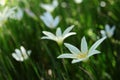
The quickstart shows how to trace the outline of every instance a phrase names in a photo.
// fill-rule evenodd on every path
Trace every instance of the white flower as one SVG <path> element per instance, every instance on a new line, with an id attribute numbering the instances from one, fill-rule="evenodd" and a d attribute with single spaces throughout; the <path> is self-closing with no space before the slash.
<path id="1" fill-rule="evenodd" d="M 4 6 L 6 2 L 6 0 L 0 0 L 0 5 Z"/>
<path id="2" fill-rule="evenodd" d="M 74 0 L 75 3 L 78 4 L 82 3 L 83 0 Z"/>
<path id="3" fill-rule="evenodd" d="M 53 0 L 52 4 L 45 4 L 41 3 L 40 6 L 44 9 L 49 12 L 53 12 L 54 10 L 58 5 L 58 0 Z"/>
<path id="4" fill-rule="evenodd" d="M 29 55 L 30 57 L 31 51 L 31 50 L 26 51 L 26 49 L 22 46 L 21 45 L 20 49 L 15 49 L 15 53 L 12 53 L 12 57 L 16 60 L 21 62 L 27 59 L 28 59 Z"/>
<path id="5" fill-rule="evenodd" d="M 64 39 L 72 35 L 75 35 L 77 33 L 73 32 L 69 32 L 73 29 L 74 25 L 73 25 L 69 27 L 63 32 L 63 35 L 61 29 L 62 28 L 57 28 L 56 33 L 56 35 L 55 35 L 52 33 L 47 31 L 43 31 L 43 34 L 47 35 L 45 36 L 44 36 L 40 39 L 47 39 L 55 41 L 59 44 L 57 45 L 61 45 L 63 43 Z"/>
<path id="6" fill-rule="evenodd" d="M 81 41 L 81 51 L 76 47 L 70 44 L 66 43 L 64 45 L 69 49 L 72 54 L 68 53 L 67 53 L 62 54 L 56 58 L 73 58 L 72 63 L 77 63 L 78 62 L 87 60 L 90 56 L 100 53 L 101 52 L 95 49 L 103 42 L 103 41 L 106 37 L 100 39 L 93 44 L 89 50 L 88 51 L 88 47 L 85 37 L 83 37 Z"/>
<path id="7" fill-rule="evenodd" d="M 21 8 L 17 7 L 16 9 L 17 10 L 13 12 L 15 13 L 11 15 L 10 18 L 18 20 L 21 20 L 23 16 L 23 10 Z"/>
<path id="8" fill-rule="evenodd" d="M 113 36 L 115 28 L 115 27 L 114 25 L 111 29 L 109 25 L 108 25 L 109 24 L 105 25 L 105 30 L 101 30 L 101 33 L 103 37 L 106 36 L 109 38 L 111 38 Z"/>
<path id="9" fill-rule="evenodd" d="M 101 7 L 105 7 L 106 6 L 106 2 L 105 1 L 101 1 L 100 4 Z"/>
<path id="10" fill-rule="evenodd" d="M 51 14 L 52 13 L 46 12 L 45 12 L 41 17 L 40 15 L 41 20 L 45 23 L 46 26 L 50 28 L 54 28 L 57 27 L 57 26 L 60 21 L 60 17 L 59 16 L 55 17 L 55 18 L 54 20 Z"/>
<path id="11" fill-rule="evenodd" d="M 1 27 L 14 12 L 15 8 L 16 7 L 12 8 L 4 7 L 6 8 L 2 9 L 4 10 L 0 12 L 0 25 Z"/>

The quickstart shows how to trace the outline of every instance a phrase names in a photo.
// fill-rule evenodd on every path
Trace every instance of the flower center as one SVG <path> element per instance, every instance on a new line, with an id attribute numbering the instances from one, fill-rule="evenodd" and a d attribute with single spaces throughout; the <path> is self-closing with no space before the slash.
<path id="1" fill-rule="evenodd" d="M 63 42 L 63 38 L 62 37 L 58 37 L 56 40 L 59 45 L 61 45 Z"/>
<path id="2" fill-rule="evenodd" d="M 22 53 L 22 57 L 25 59 L 29 58 L 28 57 L 27 53 Z"/>
<path id="3" fill-rule="evenodd" d="M 112 35 L 112 33 L 108 32 L 107 31 L 107 36 L 110 38 Z"/>
<path id="4" fill-rule="evenodd" d="M 77 55 L 77 58 L 85 58 L 87 55 L 87 53 L 81 53 Z"/>

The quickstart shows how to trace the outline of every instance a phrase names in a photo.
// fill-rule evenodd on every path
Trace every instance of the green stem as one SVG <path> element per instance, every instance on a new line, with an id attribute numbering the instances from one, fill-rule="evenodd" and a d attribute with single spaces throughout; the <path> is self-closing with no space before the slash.
<path id="1" fill-rule="evenodd" d="M 44 47 L 50 57 L 52 61 L 52 65 L 54 66 L 55 70 L 57 70 L 57 74 L 58 74 L 60 80 L 62 80 L 62 78 L 60 74 L 61 74 L 60 68 L 59 67 L 54 58 L 51 54 L 51 53 L 46 44 L 43 44 Z M 58 66 L 57 68 L 55 67 Z"/>
<path id="2" fill-rule="evenodd" d="M 89 76 L 91 80 L 94 80 L 91 74 L 86 70 L 80 66 L 78 67 L 83 71 Z"/>
<path id="3" fill-rule="evenodd" d="M 39 79 L 41 79 L 40 75 L 37 69 L 34 64 L 34 62 L 30 59 L 31 64 L 35 72 Z"/>
<path id="4" fill-rule="evenodd" d="M 63 58 L 62 61 L 64 63 L 62 63 L 67 76 L 67 80 L 70 80 L 68 73 L 67 68 L 65 64 L 65 60 Z M 63 49 L 62 45 L 63 44 L 59 45 L 60 49 L 60 53 L 63 54 Z"/>

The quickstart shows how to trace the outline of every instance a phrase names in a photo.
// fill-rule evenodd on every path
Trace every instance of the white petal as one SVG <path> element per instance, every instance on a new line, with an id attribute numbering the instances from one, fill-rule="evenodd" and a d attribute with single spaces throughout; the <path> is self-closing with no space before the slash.
<path id="1" fill-rule="evenodd" d="M 44 36 L 40 39 L 45 39 L 57 41 L 55 39 L 48 37 Z"/>
<path id="2" fill-rule="evenodd" d="M 110 27 L 107 23 L 105 26 L 106 33 L 107 32 L 111 31 L 110 30 Z"/>
<path id="3" fill-rule="evenodd" d="M 54 39 L 55 38 L 57 37 L 52 33 L 47 31 L 43 31 L 43 35 L 44 34 L 49 37 Z"/>
<path id="4" fill-rule="evenodd" d="M 56 58 L 76 58 L 74 54 L 61 54 L 61 55 Z"/>
<path id="5" fill-rule="evenodd" d="M 26 54 L 26 50 L 22 45 L 20 48 L 22 53 L 25 54 Z"/>
<path id="6" fill-rule="evenodd" d="M 12 53 L 12 56 L 15 60 L 20 61 L 20 58 L 15 54 L 17 53 Z"/>
<path id="7" fill-rule="evenodd" d="M 49 22 L 53 22 L 54 20 L 50 12 L 45 12 L 44 15 Z"/>
<path id="8" fill-rule="evenodd" d="M 54 28 L 55 27 L 54 24 L 54 20 L 50 12 L 46 12 L 43 14 L 44 15 L 39 17 L 42 19 L 46 26 L 50 28 Z"/>
<path id="9" fill-rule="evenodd" d="M 58 37 L 62 36 L 61 28 L 57 28 L 56 35 Z"/>
<path id="10" fill-rule="evenodd" d="M 63 44 L 69 49 L 71 53 L 76 54 L 82 53 L 80 51 L 80 50 L 76 47 L 70 44 L 66 43 Z"/>
<path id="11" fill-rule="evenodd" d="M 19 49 L 15 49 L 16 54 L 20 56 L 21 56 L 21 51 Z"/>
<path id="12" fill-rule="evenodd" d="M 84 58 L 80 59 L 74 59 L 73 58 L 72 63 L 75 63 L 83 61 L 89 59 L 87 58 Z"/>
<path id="13" fill-rule="evenodd" d="M 103 30 L 100 31 L 100 32 L 102 36 L 102 37 L 106 37 L 106 32 Z"/>
<path id="14" fill-rule="evenodd" d="M 8 7 L 4 13 L 4 16 L 8 17 L 7 18 L 11 16 L 14 12 L 14 10 L 17 8 L 15 7 L 9 9 L 8 10 Z"/>
<path id="15" fill-rule="evenodd" d="M 74 0 L 76 4 L 78 4 L 82 3 L 83 0 Z"/>
<path id="16" fill-rule="evenodd" d="M 49 26 L 50 28 L 51 24 L 46 18 L 47 17 L 41 16 L 40 17 L 41 19 L 48 28 Z"/>
<path id="17" fill-rule="evenodd" d="M 27 54 L 25 49 L 22 45 L 20 48 L 22 53 L 22 57 L 25 59 L 27 59 L 28 58 L 28 54 Z"/>
<path id="18" fill-rule="evenodd" d="M 27 54 L 30 55 L 32 51 L 30 49 L 29 51 L 28 49 Z"/>
<path id="19" fill-rule="evenodd" d="M 104 37 L 100 39 L 95 42 L 89 50 L 90 53 L 96 49 L 106 38 L 107 37 Z"/>
<path id="20" fill-rule="evenodd" d="M 52 12 L 53 11 L 55 7 L 51 6 L 53 5 L 47 4 L 40 4 L 40 6 L 44 9 L 49 12 Z"/>
<path id="21" fill-rule="evenodd" d="M 97 50 L 93 50 L 93 51 L 89 53 L 88 51 L 88 57 L 93 56 L 91 55 L 99 54 L 101 52 Z"/>
<path id="22" fill-rule="evenodd" d="M 23 61 L 23 58 L 21 53 L 13 53 L 12 56 L 18 61 Z"/>
<path id="23" fill-rule="evenodd" d="M 115 28 L 115 27 L 114 25 L 111 29 L 111 32 L 114 32 Z"/>
<path id="24" fill-rule="evenodd" d="M 63 36 L 65 36 L 67 34 L 73 29 L 74 25 L 73 25 L 69 27 L 63 32 Z"/>
<path id="25" fill-rule="evenodd" d="M 73 35 L 77 34 L 75 32 L 71 32 L 63 36 L 63 40 L 64 39 L 72 35 Z"/>
<path id="26" fill-rule="evenodd" d="M 16 18 L 14 19 L 20 20 L 21 20 L 21 19 L 23 16 L 23 10 L 20 8 L 18 8 L 16 13 L 14 14 L 16 14 Z"/>
<path id="27" fill-rule="evenodd" d="M 59 6 L 58 5 L 58 0 L 53 0 L 52 5 L 55 7 Z"/>
<path id="28" fill-rule="evenodd" d="M 22 53 L 22 57 L 25 59 L 27 59 L 28 58 L 28 54 L 27 54 L 25 49 L 22 45 L 20 48 Z"/>
<path id="29" fill-rule="evenodd" d="M 57 16 L 54 21 L 53 24 L 53 25 L 55 28 L 58 24 L 60 20 L 59 16 Z"/>
<path id="30" fill-rule="evenodd" d="M 114 33 L 115 27 L 114 25 L 110 30 L 109 33 L 110 31 L 110 37 L 112 37 Z"/>
<path id="31" fill-rule="evenodd" d="M 86 53 L 88 50 L 87 42 L 86 41 L 85 37 L 83 37 L 81 41 L 81 51 L 82 53 Z"/>

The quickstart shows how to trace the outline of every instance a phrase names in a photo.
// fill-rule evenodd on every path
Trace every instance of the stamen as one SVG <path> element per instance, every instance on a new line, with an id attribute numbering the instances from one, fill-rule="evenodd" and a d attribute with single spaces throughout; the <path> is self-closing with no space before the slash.
<path id="1" fill-rule="evenodd" d="M 87 53 L 81 53 L 77 55 L 77 58 L 85 58 L 87 55 Z"/>

